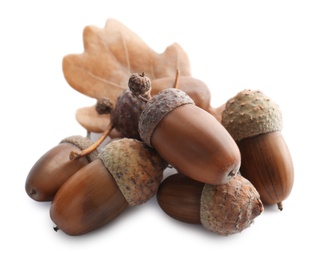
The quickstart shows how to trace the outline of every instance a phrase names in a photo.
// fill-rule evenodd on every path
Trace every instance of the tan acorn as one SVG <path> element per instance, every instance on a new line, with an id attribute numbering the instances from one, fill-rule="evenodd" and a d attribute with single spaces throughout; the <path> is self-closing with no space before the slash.
<path id="1" fill-rule="evenodd" d="M 57 191 L 67 179 L 81 168 L 88 164 L 97 158 L 98 152 L 95 151 L 88 155 L 83 157 L 76 161 L 69 161 L 69 153 L 72 151 L 80 151 L 87 148 L 94 143 L 89 138 L 80 136 L 71 136 L 66 138 L 65 138 L 56 146 L 52 148 L 40 157 L 29 171 L 25 184 L 26 193 L 33 199 L 37 201 L 51 201 Z"/>
<path id="2" fill-rule="evenodd" d="M 98 158 L 88 165 L 82 168 L 71 177 L 64 184 L 55 195 L 50 208 L 50 216 L 52 220 L 56 225 L 55 230 L 60 230 L 69 235 L 79 235 L 87 233 L 105 225 L 111 221 L 124 211 L 129 206 L 136 206 L 144 203 L 154 196 L 163 177 L 163 171 L 167 165 L 154 149 L 150 148 L 140 141 L 128 138 L 122 138 L 108 143 L 101 151 Z"/>
<path id="3" fill-rule="evenodd" d="M 282 115 L 281 111 L 278 105 L 261 91 L 243 90 L 235 96 L 227 101 L 222 116 L 221 122 L 235 140 L 241 152 L 241 166 L 240 171 L 243 176 L 252 182 L 260 194 L 263 203 L 268 204 L 277 204 L 279 209 L 283 209 L 282 203 L 289 195 L 293 187 L 294 175 L 294 169 L 291 155 L 287 145 L 281 132 L 283 126 Z"/>
<path id="4" fill-rule="evenodd" d="M 193 224 L 200 224 L 209 231 L 225 236 L 238 233 L 249 227 L 253 223 L 255 218 L 263 212 L 264 208 L 257 190 L 250 182 L 239 174 L 230 179 L 227 183 L 218 185 L 205 184 L 194 180 L 182 174 L 179 173 L 168 176 L 161 184 L 157 193 L 157 201 L 164 212 L 171 217 L 182 222 Z"/>

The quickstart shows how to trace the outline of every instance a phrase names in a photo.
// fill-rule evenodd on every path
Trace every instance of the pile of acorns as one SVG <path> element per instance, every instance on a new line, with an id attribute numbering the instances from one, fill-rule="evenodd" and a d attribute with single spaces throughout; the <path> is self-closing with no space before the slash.
<path id="1" fill-rule="evenodd" d="M 81 235 L 96 229 L 110 222 L 128 207 L 140 205 L 156 195 L 160 208 L 171 217 L 187 223 L 200 224 L 207 229 L 220 235 L 228 235 L 238 233 L 250 226 L 254 219 L 264 211 L 264 204 L 277 204 L 282 211 L 282 201 L 286 199 L 290 193 L 293 185 L 293 165 L 289 151 L 281 133 L 282 125 L 282 115 L 278 106 L 260 91 L 244 90 L 226 102 L 219 119 L 196 105 L 191 97 L 176 86 L 162 90 L 154 96 L 150 95 L 151 83 L 148 77 L 142 73 L 133 73 L 128 81 L 128 88 L 119 96 L 115 106 L 107 99 L 100 99 L 96 105 L 96 111 L 101 114 L 107 113 L 111 114 L 111 124 L 95 143 L 89 137 L 73 136 L 64 139 L 40 158 L 31 169 L 26 180 L 25 188 L 28 195 L 36 201 L 51 201 L 50 216 L 55 225 L 54 230 L 61 230 L 69 235 Z M 121 134 L 121 138 L 114 138 L 101 147 L 100 146 L 113 129 Z M 163 172 L 168 166 L 177 172 L 164 178 Z"/>

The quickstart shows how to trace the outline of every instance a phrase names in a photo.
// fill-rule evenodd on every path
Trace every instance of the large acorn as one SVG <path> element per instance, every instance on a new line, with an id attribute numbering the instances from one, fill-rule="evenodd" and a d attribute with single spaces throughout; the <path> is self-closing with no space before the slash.
<path id="1" fill-rule="evenodd" d="M 144 203 L 154 196 L 163 177 L 163 171 L 167 165 L 154 149 L 150 148 L 138 140 L 127 138 L 123 138 L 109 143 L 100 151 L 99 158 L 88 165 L 82 168 L 70 178 L 63 185 L 56 194 L 52 202 L 50 210 L 50 215 L 52 220 L 56 225 L 55 230 L 60 230 L 69 235 L 81 235 L 92 231 L 110 222 L 125 210 L 129 206 L 136 206 Z"/>
<path id="2" fill-rule="evenodd" d="M 277 204 L 279 209 L 283 209 L 282 203 L 289 195 L 293 187 L 294 175 L 294 171 L 293 164 L 290 152 L 281 132 L 283 126 L 282 115 L 281 111 L 278 105 L 261 91 L 243 90 L 235 96 L 227 101 L 224 111 L 222 113 L 222 123 L 231 135 L 236 141 L 241 153 L 241 166 L 240 171 L 242 175 L 252 182 L 260 194 L 263 203 L 268 204 Z"/>
<path id="3" fill-rule="evenodd" d="M 167 88 L 158 93 L 150 99 L 145 100 L 146 103 L 140 117 L 138 126 L 141 139 L 149 146 L 155 149 L 161 156 L 167 162 L 178 171 L 196 180 L 207 183 L 214 184 L 225 183 L 238 172 L 240 164 L 240 152 L 234 140 L 223 126 L 211 114 L 195 105 L 193 100 L 182 90 L 175 88 Z M 129 83 L 130 90 L 139 97 L 142 93 L 136 84 L 133 89 Z"/>

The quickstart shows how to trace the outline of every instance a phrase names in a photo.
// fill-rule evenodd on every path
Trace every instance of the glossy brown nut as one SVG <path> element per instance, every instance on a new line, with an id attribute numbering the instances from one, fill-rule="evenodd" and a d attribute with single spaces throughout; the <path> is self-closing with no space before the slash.
<path id="1" fill-rule="evenodd" d="M 145 143 L 155 148 L 162 157 L 164 159 L 179 172 L 184 174 L 191 178 L 204 183 L 217 184 L 225 183 L 238 172 L 240 165 L 240 153 L 237 145 L 225 128 L 216 120 L 216 118 L 204 110 L 194 105 L 192 99 L 184 92 L 178 89 L 171 88 L 162 91 L 151 99 L 145 106 L 140 118 L 139 125 L 140 136 Z"/>
<path id="2" fill-rule="evenodd" d="M 62 230 L 65 233 L 73 236 L 87 233 L 101 227 L 114 219 L 129 206 L 118 187 L 113 177 L 105 167 L 101 160 L 98 159 L 82 168 L 68 179 L 57 192 L 52 202 L 50 209 L 50 216 L 52 220 L 56 225 L 56 229 Z"/>
<path id="3" fill-rule="evenodd" d="M 271 205 L 273 204 L 277 204 L 279 209 L 283 209 L 282 203 L 290 194 L 293 186 L 294 178 L 294 172 L 292 159 L 289 150 L 281 132 L 276 131 L 247 138 L 237 142 L 243 159 L 242 160 L 241 169 L 242 175 L 251 181 L 259 192 L 263 203 Z"/>
<path id="4" fill-rule="evenodd" d="M 38 159 L 29 172 L 25 184 L 25 189 L 28 195 L 33 199 L 37 201 L 51 201 L 57 191 L 69 177 L 96 158 L 98 152 L 94 152 L 87 156 L 73 161 L 68 158 L 71 151 L 80 151 L 90 146 L 93 142 L 85 137 L 77 136 L 72 136 L 62 140 L 59 144 L 48 151 Z"/>
<path id="5" fill-rule="evenodd" d="M 200 203 L 202 191 L 205 184 L 194 180 L 185 176 L 185 175 L 178 173 L 169 176 L 163 180 L 157 192 L 157 199 L 158 203 L 164 212 L 173 218 L 186 223 L 195 224 L 201 224 L 200 217 Z"/>

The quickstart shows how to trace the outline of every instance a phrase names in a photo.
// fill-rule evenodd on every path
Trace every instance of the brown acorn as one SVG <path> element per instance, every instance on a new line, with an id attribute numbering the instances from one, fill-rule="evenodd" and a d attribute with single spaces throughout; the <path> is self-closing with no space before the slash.
<path id="1" fill-rule="evenodd" d="M 132 138 L 137 140 L 141 140 L 138 129 L 138 121 L 145 104 L 145 100 L 150 99 L 150 89 L 151 85 L 149 78 L 144 75 L 144 73 L 133 73 L 129 79 L 128 84 L 130 88 L 134 88 L 137 84 L 143 93 L 139 94 L 139 99 L 135 94 L 134 96 L 129 89 L 125 89 L 119 96 L 115 106 L 115 108 L 110 100 L 106 98 L 102 98 L 97 101 L 95 108 L 97 113 L 101 115 L 104 114 L 110 114 L 110 122 L 108 126 L 99 138 L 91 146 L 84 150 L 79 152 L 77 151 L 72 151 L 70 154 L 70 159 L 73 160 L 84 156 L 90 153 L 99 147 L 106 138 L 110 135 L 111 131 L 115 130 L 122 136 L 120 137 Z"/>
<path id="2" fill-rule="evenodd" d="M 57 191 L 67 179 L 81 168 L 88 164 L 96 158 L 98 154 L 96 151 L 76 161 L 69 161 L 69 153 L 74 150 L 76 151 L 80 151 L 90 146 L 93 142 L 86 137 L 78 136 L 71 136 L 63 139 L 59 144 L 48 151 L 38 159 L 29 172 L 25 184 L 25 189 L 27 194 L 33 199 L 37 201 L 51 201 Z"/>
<path id="3" fill-rule="evenodd" d="M 174 88 L 168 88 L 153 96 L 146 104 L 141 114 L 139 122 L 139 132 L 142 140 L 148 145 L 153 148 L 173 167 L 178 171 L 194 179 L 204 183 L 217 184 L 225 183 L 238 172 L 240 165 L 240 152 L 235 142 L 224 127 L 211 114 L 195 105 L 193 100 L 182 90 Z"/>
<path id="4" fill-rule="evenodd" d="M 138 120 L 143 108 L 145 103 L 132 94 L 132 93 L 129 89 L 125 89 L 119 97 L 115 107 L 111 112 L 111 121 L 117 131 L 123 135 L 124 137 L 138 139 L 136 140 L 141 140 L 138 130 Z"/>
<path id="5" fill-rule="evenodd" d="M 179 173 L 168 176 L 161 184 L 157 193 L 157 201 L 161 208 L 166 214 L 175 219 L 186 223 L 195 224 L 200 224 L 205 228 L 210 231 L 224 236 L 238 233 L 249 227 L 253 223 L 254 219 L 262 213 L 264 209 L 258 192 L 250 182 L 239 174 L 237 174 L 226 183 L 218 185 L 205 184 L 189 178 L 182 174 Z"/>
<path id="6" fill-rule="evenodd" d="M 144 106 L 145 102 L 133 95 L 131 91 L 127 88 L 120 94 L 117 100 L 115 108 L 109 99 L 103 98 L 97 101 L 96 107 L 96 111 L 100 114 L 110 114 L 111 115 L 110 119 L 113 126 L 123 137 L 136 139 L 141 140 L 138 130 L 138 120 Z M 128 84 L 131 88 L 138 84 L 143 87 L 143 92 L 142 96 L 147 99 L 151 98 L 150 97 L 150 80 L 142 74 L 135 73 L 130 76 Z"/>
<path id="7" fill-rule="evenodd" d="M 277 204 L 279 209 L 283 209 L 282 203 L 289 195 L 293 187 L 294 173 L 292 158 L 286 143 L 281 133 L 282 127 L 282 114 L 278 105 L 272 100 L 260 91 L 243 90 L 234 97 L 228 100 L 222 115 L 222 123 L 236 141 L 241 153 L 242 159 L 240 171 L 243 176 L 252 182 L 258 191 L 264 204 Z"/>
<path id="8" fill-rule="evenodd" d="M 82 168 L 76 173 L 59 189 L 52 202 L 50 210 L 50 216 L 53 222 L 57 225 L 55 230 L 61 230 L 69 235 L 81 235 L 92 231 L 108 223 L 115 218 L 129 206 L 136 206 L 144 203 L 154 196 L 163 177 L 163 171 L 167 165 L 162 159 L 155 150 L 148 147 L 140 141 L 133 139 L 123 138 L 111 142 L 106 145 L 99 154 L 99 158 L 88 165 Z"/>

